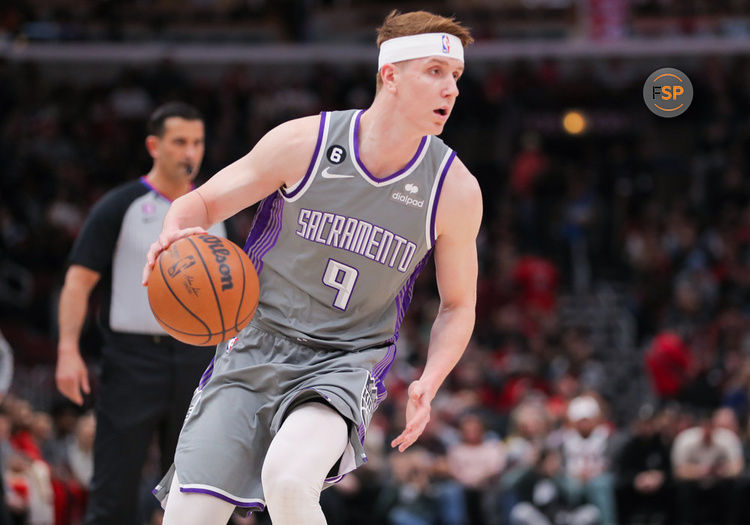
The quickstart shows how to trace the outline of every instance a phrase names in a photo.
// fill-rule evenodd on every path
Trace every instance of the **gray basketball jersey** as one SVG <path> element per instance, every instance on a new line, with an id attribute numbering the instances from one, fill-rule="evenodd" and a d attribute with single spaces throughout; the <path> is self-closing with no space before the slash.
<path id="1" fill-rule="evenodd" d="M 432 251 L 435 239 L 435 218 L 443 181 L 456 154 L 435 136 L 424 136 L 413 157 L 404 168 L 385 178 L 374 178 L 358 156 L 359 124 L 363 110 L 322 112 L 315 151 L 305 176 L 292 187 L 281 189 L 260 202 L 245 248 L 259 273 L 261 297 L 254 321 L 303 343 L 346 350 L 354 350 L 393 343 L 412 296 L 413 284 Z"/>

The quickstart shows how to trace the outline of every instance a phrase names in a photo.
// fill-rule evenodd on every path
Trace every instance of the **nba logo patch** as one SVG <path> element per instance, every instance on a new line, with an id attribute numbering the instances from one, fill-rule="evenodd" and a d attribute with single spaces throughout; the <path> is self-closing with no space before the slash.
<path id="1" fill-rule="evenodd" d="M 446 54 L 450 53 L 450 42 L 449 38 L 447 34 L 443 34 L 442 37 L 442 51 L 445 55 Z"/>
<path id="2" fill-rule="evenodd" d="M 225 353 L 229 353 L 235 344 L 238 338 L 239 337 L 234 337 L 228 341 L 226 351 L 225 349 Z"/>

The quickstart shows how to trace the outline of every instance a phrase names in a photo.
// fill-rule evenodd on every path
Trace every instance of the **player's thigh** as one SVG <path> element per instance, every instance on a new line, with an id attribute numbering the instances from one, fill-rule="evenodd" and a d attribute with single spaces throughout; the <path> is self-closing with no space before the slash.
<path id="1" fill-rule="evenodd" d="M 307 402 L 293 409 L 284 421 L 269 447 L 263 467 L 262 475 L 264 484 L 285 473 L 293 474 L 303 481 L 322 484 L 330 471 L 342 455 L 348 442 L 348 426 L 346 421 L 335 409 L 321 402 Z"/>
<path id="2" fill-rule="evenodd" d="M 162 525 L 226 525 L 235 508 L 234 504 L 222 500 L 212 495 L 180 491 L 178 478 L 176 473 L 172 480 Z"/>

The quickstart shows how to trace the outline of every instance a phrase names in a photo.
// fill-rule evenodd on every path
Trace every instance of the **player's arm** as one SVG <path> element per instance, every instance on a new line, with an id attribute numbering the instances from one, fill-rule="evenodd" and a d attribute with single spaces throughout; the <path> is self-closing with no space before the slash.
<path id="1" fill-rule="evenodd" d="M 59 391 L 72 401 L 79 405 L 83 403 L 82 391 L 88 394 L 90 390 L 87 368 L 80 354 L 79 341 L 87 310 L 90 294 L 100 278 L 100 273 L 80 265 L 72 264 L 67 270 L 64 284 L 60 296 L 58 317 L 59 329 L 58 358 L 56 372 L 56 381 Z"/>
<path id="2" fill-rule="evenodd" d="M 218 172 L 199 188 L 175 200 L 170 207 L 164 221 L 162 232 L 147 254 L 147 260 L 143 278 L 145 284 L 158 254 L 175 241 L 192 234 L 203 232 L 212 225 L 230 217 L 250 206 L 282 187 L 291 187 L 304 176 L 314 153 L 321 116 L 312 116 L 290 121 L 280 125 L 267 133 L 248 154 Z"/>
<path id="3" fill-rule="evenodd" d="M 392 446 L 404 450 L 416 441 L 429 420 L 431 402 L 440 386 L 459 360 L 467 345 L 473 330 L 475 318 L 476 288 L 478 270 L 476 242 L 482 215 L 482 197 L 477 181 L 457 158 L 446 177 L 438 207 L 437 218 L 437 237 L 434 254 L 438 289 L 440 296 L 440 308 L 432 327 L 426 363 L 421 377 L 409 386 L 405 431 L 392 442 Z"/>

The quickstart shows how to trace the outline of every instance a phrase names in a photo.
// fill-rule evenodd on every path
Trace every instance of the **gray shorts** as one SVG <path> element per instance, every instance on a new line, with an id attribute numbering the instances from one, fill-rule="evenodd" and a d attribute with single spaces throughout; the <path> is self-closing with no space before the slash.
<path id="1" fill-rule="evenodd" d="M 181 491 L 211 494 L 236 505 L 239 510 L 262 510 L 265 506 L 261 477 L 261 469 L 270 443 L 290 410 L 299 404 L 312 400 L 323 401 L 337 410 L 349 423 L 349 442 L 343 455 L 326 480 L 326 485 L 337 482 L 347 473 L 362 465 L 367 459 L 363 446 L 365 431 L 375 409 L 386 395 L 383 380 L 395 357 L 395 345 L 367 349 L 357 352 L 313 348 L 251 323 L 235 339 L 218 345 L 215 357 L 204 374 L 188 409 L 175 454 L 175 463 L 153 491 L 164 507 L 175 469 L 178 473 Z"/>

